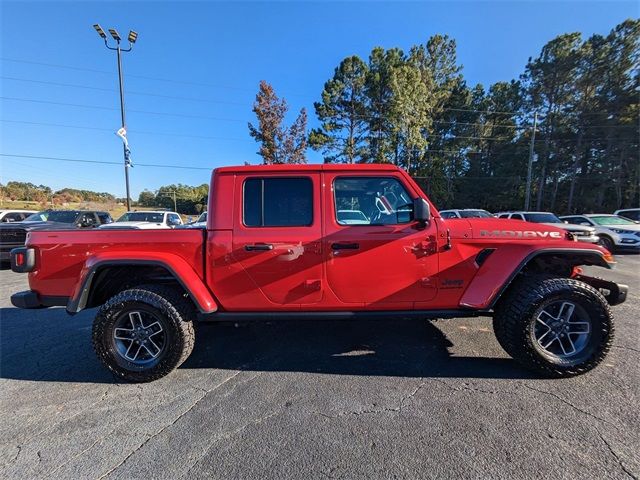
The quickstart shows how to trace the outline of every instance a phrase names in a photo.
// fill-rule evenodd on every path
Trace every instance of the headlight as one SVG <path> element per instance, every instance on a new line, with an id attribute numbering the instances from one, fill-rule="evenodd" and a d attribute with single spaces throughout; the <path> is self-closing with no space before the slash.
<path id="1" fill-rule="evenodd" d="M 625 230 L 617 229 L 610 229 L 614 232 L 620 234 L 631 234 L 634 232 Z"/>

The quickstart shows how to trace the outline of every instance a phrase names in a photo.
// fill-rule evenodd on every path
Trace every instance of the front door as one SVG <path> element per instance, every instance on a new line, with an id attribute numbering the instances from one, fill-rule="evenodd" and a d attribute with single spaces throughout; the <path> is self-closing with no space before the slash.
<path id="1" fill-rule="evenodd" d="M 347 175 L 336 173 L 324 172 L 325 189 L 331 189 L 331 195 L 325 195 L 326 231 L 323 243 L 328 286 L 342 302 L 356 304 L 364 302 L 366 308 L 379 310 L 394 309 L 412 309 L 414 302 L 424 302 L 433 299 L 437 292 L 438 256 L 436 252 L 437 228 L 433 220 L 422 226 L 413 220 L 413 200 L 420 194 L 407 185 L 401 173 Z"/>
<path id="2" fill-rule="evenodd" d="M 268 309 L 275 304 L 297 308 L 303 305 L 318 303 L 322 297 L 322 262 L 320 194 L 320 174 L 316 172 L 302 174 L 284 174 L 276 177 L 270 176 L 249 175 L 236 177 L 236 205 L 240 205 L 234 222 L 233 245 L 234 260 L 240 263 L 244 271 L 259 291 L 260 295 L 251 295 L 251 301 L 244 307 L 251 310 Z"/>

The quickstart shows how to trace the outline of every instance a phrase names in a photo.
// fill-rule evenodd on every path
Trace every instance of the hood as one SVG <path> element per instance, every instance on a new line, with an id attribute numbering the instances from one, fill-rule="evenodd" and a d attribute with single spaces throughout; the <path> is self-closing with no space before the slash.
<path id="1" fill-rule="evenodd" d="M 142 229 L 161 229 L 169 227 L 162 223 L 158 223 L 139 221 L 123 221 L 121 222 L 115 222 L 108 224 L 102 225 L 98 228 L 105 229 L 117 229 L 121 228 L 125 229 L 127 228 Z"/>
<path id="2" fill-rule="evenodd" d="M 590 226 L 582 225 L 569 224 L 561 223 L 544 223 L 544 225 L 554 226 L 565 230 L 571 232 L 595 232 L 595 228 Z"/>
<path id="3" fill-rule="evenodd" d="M 65 230 L 72 229 L 74 230 L 78 228 L 75 224 L 64 223 L 58 222 L 36 221 L 24 221 L 20 222 L 16 222 L 0 223 L 0 229 L 8 229 L 6 228 L 16 229 L 17 228 L 30 231 L 31 230 Z"/>
<path id="4" fill-rule="evenodd" d="M 632 232 L 640 232 L 640 224 L 626 225 L 627 224 L 623 225 L 613 225 L 601 226 L 597 227 L 600 229 L 609 230 L 622 230 Z"/>
<path id="5" fill-rule="evenodd" d="M 552 241 L 567 240 L 567 236 L 566 232 L 563 228 L 559 228 L 559 224 L 550 225 L 537 223 L 527 222 L 520 220 L 503 219 L 493 218 L 472 218 L 467 220 L 471 230 L 471 234 L 472 238 L 481 238 L 485 239 L 489 238 L 519 240 L 548 240 Z"/>

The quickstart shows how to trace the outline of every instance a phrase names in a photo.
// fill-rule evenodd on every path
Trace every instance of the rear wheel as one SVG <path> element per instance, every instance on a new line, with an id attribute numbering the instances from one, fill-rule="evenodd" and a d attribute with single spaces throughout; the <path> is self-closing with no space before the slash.
<path id="1" fill-rule="evenodd" d="M 149 285 L 123 291 L 108 300 L 99 310 L 93 325 L 93 345 L 99 359 L 118 379 L 134 382 L 147 382 L 163 377 L 183 363 L 192 351 L 195 338 L 193 323 L 197 314 L 192 303 L 179 290 L 172 287 Z"/>
<path id="2" fill-rule="evenodd" d="M 596 290 L 585 283 L 571 279 L 542 276 L 525 276 L 517 281 L 497 307 L 494 319 L 494 329 L 497 339 L 506 352 L 523 365 L 547 376 L 564 377 L 585 373 L 599 364 L 604 358 L 612 344 L 614 331 L 611 312 L 605 298 Z"/>

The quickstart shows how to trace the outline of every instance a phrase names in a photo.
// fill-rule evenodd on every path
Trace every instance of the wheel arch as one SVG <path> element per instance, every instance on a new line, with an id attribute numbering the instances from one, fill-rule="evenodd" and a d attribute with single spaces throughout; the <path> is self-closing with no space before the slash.
<path id="1" fill-rule="evenodd" d="M 577 266 L 599 266 L 604 268 L 611 269 L 615 263 L 611 256 L 609 261 L 604 252 L 598 249 L 582 249 L 546 248 L 533 251 L 524 256 L 515 269 L 507 272 L 493 282 L 487 280 L 487 275 L 476 275 L 464 293 L 460 301 L 460 306 L 464 308 L 473 308 L 487 311 L 493 309 L 518 276 L 525 273 L 547 273 L 569 278 L 573 272 L 573 268 Z M 483 266 L 489 272 L 493 268 L 492 263 L 501 261 L 498 255 L 492 255 Z"/>
<path id="2" fill-rule="evenodd" d="M 73 295 L 69 300 L 66 308 L 68 313 L 74 314 L 84 309 L 98 306 L 102 304 L 109 298 L 123 290 L 147 283 L 176 284 L 187 294 L 200 313 L 212 313 L 216 311 L 218 306 L 213 296 L 197 273 L 183 260 L 164 261 L 159 259 L 95 259 L 86 263 Z"/>

